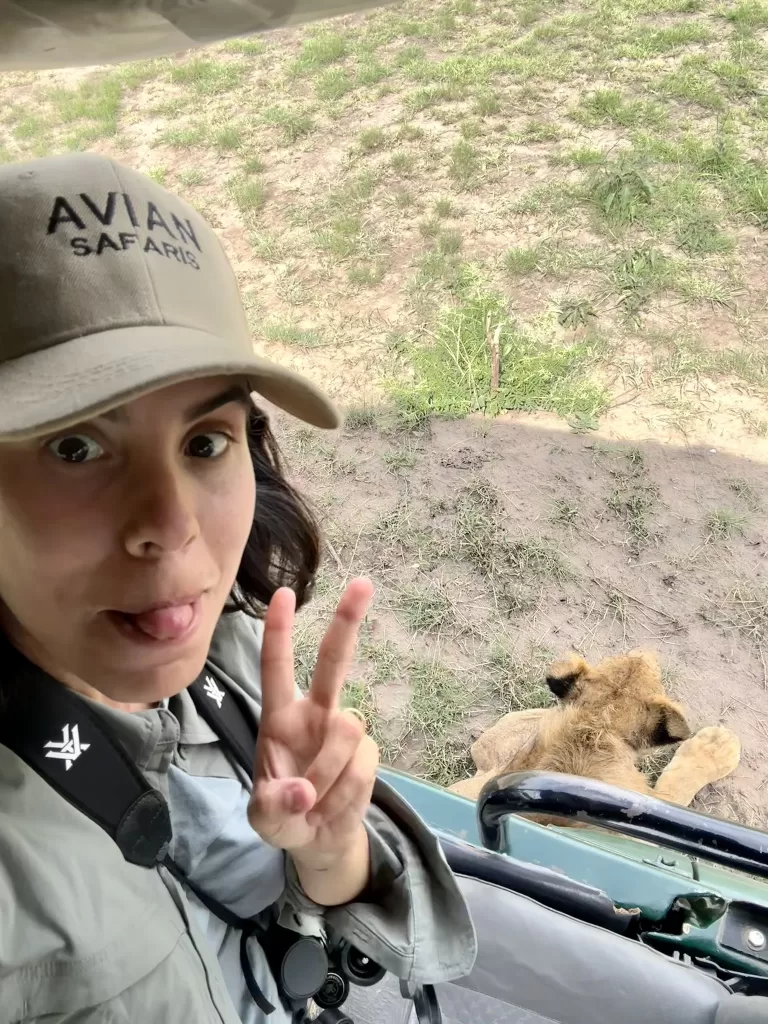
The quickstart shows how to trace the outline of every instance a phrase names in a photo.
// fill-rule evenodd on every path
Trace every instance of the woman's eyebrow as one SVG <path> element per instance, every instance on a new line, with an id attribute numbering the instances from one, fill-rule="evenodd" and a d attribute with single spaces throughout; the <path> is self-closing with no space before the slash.
<path id="1" fill-rule="evenodd" d="M 248 411 L 252 411 L 253 405 L 249 393 L 242 385 L 235 385 L 214 396 L 192 406 L 185 411 L 184 418 L 189 422 L 209 414 L 220 408 L 233 402 L 240 404 Z"/>
<path id="2" fill-rule="evenodd" d="M 249 393 L 245 387 L 239 384 L 230 387 L 223 391 L 188 408 L 183 414 L 185 421 L 191 422 L 233 402 L 240 403 L 248 412 L 254 408 Z M 119 407 L 101 414 L 99 418 L 103 418 L 115 422 L 127 421 L 129 417 L 124 407 Z"/>

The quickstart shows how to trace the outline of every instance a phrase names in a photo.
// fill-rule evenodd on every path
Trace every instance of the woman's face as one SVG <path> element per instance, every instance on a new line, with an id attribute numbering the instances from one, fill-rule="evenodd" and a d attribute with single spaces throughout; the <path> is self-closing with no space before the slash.
<path id="1" fill-rule="evenodd" d="M 230 377 L 180 383 L 137 399 L 111 412 L 44 439 L 0 444 L 0 595 L 4 627 L 25 654 L 55 677 L 84 692 L 103 695 L 113 701 L 147 705 L 179 692 L 200 674 L 217 620 L 233 585 L 253 519 L 256 486 L 246 436 L 249 402 L 246 384 Z"/>

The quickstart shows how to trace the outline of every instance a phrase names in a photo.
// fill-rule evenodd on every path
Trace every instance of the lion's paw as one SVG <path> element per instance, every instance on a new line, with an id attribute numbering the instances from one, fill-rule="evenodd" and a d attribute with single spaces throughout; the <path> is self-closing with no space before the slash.
<path id="1" fill-rule="evenodd" d="M 731 730 L 721 726 L 710 726 L 702 729 L 679 746 L 674 756 L 656 784 L 655 790 L 660 797 L 687 806 L 700 789 L 729 775 L 734 771 L 740 761 L 741 745 L 739 739 Z"/>

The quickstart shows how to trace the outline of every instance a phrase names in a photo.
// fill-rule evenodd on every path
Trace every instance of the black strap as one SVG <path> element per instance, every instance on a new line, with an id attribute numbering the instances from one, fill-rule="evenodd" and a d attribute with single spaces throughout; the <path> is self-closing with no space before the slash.
<path id="1" fill-rule="evenodd" d="M 264 1014 L 271 1014 L 276 1007 L 266 999 L 255 979 L 248 955 L 247 946 L 248 940 L 255 934 L 260 942 L 265 937 L 267 928 L 257 921 L 241 919 L 217 901 L 203 892 L 182 873 L 170 857 L 166 856 L 163 862 L 165 867 L 172 873 L 177 880 L 191 890 L 206 909 L 225 923 L 241 931 L 240 950 L 240 964 L 246 985 L 253 1000 Z"/>
<path id="2" fill-rule="evenodd" d="M 243 920 L 191 883 L 167 854 L 172 837 L 169 807 L 162 794 L 153 788 L 85 699 L 54 680 L 10 646 L 2 644 L 8 684 L 0 713 L 0 742 L 19 756 L 60 795 L 109 834 L 128 862 L 151 869 L 161 863 L 181 882 L 189 888 L 212 914 L 241 931 L 240 959 L 245 981 L 253 1000 L 266 1015 L 276 1008 L 265 998 L 256 981 L 247 954 L 247 940 L 255 934 L 261 943 L 268 929 L 259 919 Z M 196 707 L 245 770 L 251 773 L 256 735 L 235 695 L 208 666 L 190 688 Z"/>
<path id="3" fill-rule="evenodd" d="M 52 679 L 20 655 L 12 656 L 13 697 L 5 700 L 0 717 L 0 742 L 12 750 L 65 799 L 107 832 L 116 843 L 128 862 L 150 868 L 164 857 L 172 837 L 170 814 L 162 794 L 153 789 L 122 747 L 107 734 L 102 721 L 79 695 Z"/>
<path id="4" fill-rule="evenodd" d="M 188 689 L 198 712 L 218 736 L 225 740 L 237 761 L 250 777 L 252 773 L 256 740 L 256 733 L 249 723 L 249 714 L 240 697 L 231 689 L 222 684 L 221 676 L 212 668 L 207 665 L 201 674 Z"/>

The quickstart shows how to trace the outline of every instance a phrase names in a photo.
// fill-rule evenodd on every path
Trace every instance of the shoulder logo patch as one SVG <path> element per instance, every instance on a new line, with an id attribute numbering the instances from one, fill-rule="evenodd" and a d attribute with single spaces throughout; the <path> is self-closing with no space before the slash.
<path id="1" fill-rule="evenodd" d="M 65 760 L 65 770 L 69 770 L 82 753 L 89 749 L 90 744 L 81 742 L 79 736 L 79 726 L 75 725 L 65 725 L 62 730 L 62 742 L 50 741 L 44 745 L 47 750 L 46 758 Z"/>
<path id="2" fill-rule="evenodd" d="M 210 676 L 206 676 L 204 690 L 207 696 L 212 700 L 216 702 L 218 708 L 220 709 L 226 692 L 219 688 L 215 680 Z"/>

